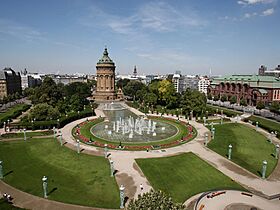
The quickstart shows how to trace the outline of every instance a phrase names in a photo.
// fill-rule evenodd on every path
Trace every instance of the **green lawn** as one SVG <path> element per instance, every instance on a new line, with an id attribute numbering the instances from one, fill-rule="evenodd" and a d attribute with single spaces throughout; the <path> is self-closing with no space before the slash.
<path id="1" fill-rule="evenodd" d="M 0 142 L 0 158 L 3 162 L 4 174 L 8 174 L 4 177 L 4 181 L 13 186 L 26 192 L 42 197 L 42 183 L 41 179 L 45 174 L 48 178 L 49 182 L 48 190 L 49 194 L 49 199 L 70 203 L 91 206 L 109 208 L 119 208 L 119 194 L 117 184 L 114 178 L 110 177 L 109 161 L 101 157 L 91 156 L 84 154 L 79 155 L 75 152 L 65 147 L 61 147 L 54 139 L 32 139 L 26 142 L 20 141 Z"/>
<path id="2" fill-rule="evenodd" d="M 235 117 L 237 115 L 242 115 L 243 113 L 243 112 L 231 109 L 228 109 L 224 107 L 216 106 L 208 104 L 207 103 L 206 107 L 208 111 L 212 113 L 216 113 L 216 109 L 218 109 L 218 113 L 221 114 L 221 110 L 223 110 L 223 114 L 228 116 L 229 117 Z"/>
<path id="3" fill-rule="evenodd" d="M 177 202 L 183 202 L 192 196 L 199 193 L 206 191 L 217 189 L 237 189 L 244 190 L 241 186 L 233 181 L 229 178 L 201 159 L 197 156 L 192 153 L 185 153 L 180 155 L 168 157 L 160 158 L 138 159 L 136 161 L 147 178 L 153 187 L 153 188 L 163 190 L 165 193 L 170 194 L 173 199 Z"/>
<path id="4" fill-rule="evenodd" d="M 47 131 L 39 131 L 33 132 L 27 131 L 26 134 L 27 138 L 32 137 L 44 136 L 48 135 L 52 135 L 53 133 L 52 129 Z M 19 132 L 21 133 L 8 133 L 2 134 L 0 138 L 24 138 L 24 136 L 23 132 Z"/>
<path id="5" fill-rule="evenodd" d="M 277 137 L 280 138 L 280 123 L 269 119 L 267 119 L 253 115 L 246 119 L 253 121 L 252 122 L 255 124 L 257 121 L 259 125 L 259 127 L 261 127 L 269 132 L 273 131 L 273 132 L 277 131 Z"/>
<path id="6" fill-rule="evenodd" d="M 276 159 L 272 156 L 275 150 L 275 146 L 267 141 L 267 138 L 258 132 L 251 128 L 245 125 L 234 123 L 230 123 L 232 124 L 215 125 L 215 139 L 211 141 L 208 145 L 208 147 L 223 156 L 227 156 L 228 146 L 230 143 L 233 147 L 232 154 L 232 161 L 243 167 L 248 170 L 255 174 L 260 176 L 260 174 L 262 167 L 262 161 L 266 159 L 268 163 L 267 168 L 267 176 L 272 172 L 275 167 L 277 163 Z"/>

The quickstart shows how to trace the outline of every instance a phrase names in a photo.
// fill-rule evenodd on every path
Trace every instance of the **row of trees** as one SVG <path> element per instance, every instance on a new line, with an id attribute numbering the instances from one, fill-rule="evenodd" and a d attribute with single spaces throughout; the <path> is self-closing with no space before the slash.
<path id="1" fill-rule="evenodd" d="M 237 98 L 236 96 L 232 96 L 228 97 L 227 95 L 223 95 L 219 96 L 220 95 L 215 95 L 213 98 L 210 92 L 207 96 L 208 99 L 211 100 L 213 99 L 215 101 L 221 100 L 222 102 L 229 101 L 231 105 L 237 103 Z M 280 114 L 280 105 L 279 103 L 274 101 L 274 103 L 273 101 L 269 107 L 269 110 L 274 113 L 279 114 Z M 256 103 L 256 108 L 260 110 L 265 108 L 266 107 L 264 102 L 262 101 L 260 101 Z M 247 101 L 243 98 L 241 98 L 240 101 L 240 105 L 243 106 L 247 106 Z"/>
<path id="2" fill-rule="evenodd" d="M 137 101 L 143 105 L 147 105 L 147 106 L 155 108 L 159 106 L 165 109 L 181 109 L 183 114 L 189 114 L 192 110 L 194 114 L 199 114 L 206 111 L 206 96 L 202 93 L 196 90 L 187 89 L 184 93 L 181 94 L 176 92 L 173 84 L 168 80 L 153 80 L 148 86 L 138 81 L 130 81 L 125 79 L 117 81 L 117 86 L 122 88 L 125 95 L 128 96 L 135 101 Z"/>
<path id="3" fill-rule="evenodd" d="M 44 120 L 56 119 L 61 115 L 63 115 L 69 112 L 77 112 L 83 110 L 85 106 L 89 104 L 89 102 L 87 99 L 91 94 L 91 89 L 90 84 L 79 82 L 72 83 L 65 85 L 61 83 L 56 84 L 51 77 L 46 77 L 40 86 L 33 88 L 28 88 L 24 90 L 24 94 L 31 100 L 34 106 L 30 112 L 29 119 Z"/>
<path id="4" fill-rule="evenodd" d="M 0 103 L 3 104 L 4 104 L 15 101 L 16 100 L 22 98 L 22 96 L 19 92 L 15 92 L 17 93 L 10 94 L 6 96 L 3 97 L 3 99 L 0 99 Z"/>

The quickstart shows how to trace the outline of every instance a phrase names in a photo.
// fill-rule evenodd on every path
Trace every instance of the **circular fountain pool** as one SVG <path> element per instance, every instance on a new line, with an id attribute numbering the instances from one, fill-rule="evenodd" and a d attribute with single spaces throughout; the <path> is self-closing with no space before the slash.
<path id="1" fill-rule="evenodd" d="M 176 126 L 171 122 L 152 119 L 154 120 L 145 119 L 141 118 L 144 123 L 138 122 L 138 118 L 134 120 L 133 126 L 129 126 L 129 124 L 124 122 L 112 121 L 108 121 L 99 123 L 91 128 L 91 133 L 95 136 L 102 139 L 109 141 L 118 142 L 136 142 L 134 143 L 142 142 L 146 142 L 161 141 L 173 136 L 177 134 L 178 130 Z"/>

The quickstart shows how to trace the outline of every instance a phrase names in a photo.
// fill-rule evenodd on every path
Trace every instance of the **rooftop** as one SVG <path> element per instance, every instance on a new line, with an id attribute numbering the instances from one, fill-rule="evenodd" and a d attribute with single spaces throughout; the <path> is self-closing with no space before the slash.
<path id="1" fill-rule="evenodd" d="M 97 64 L 110 64 L 114 65 L 114 64 L 113 60 L 107 55 L 109 54 L 106 47 L 105 47 L 102 58 L 100 59 L 99 60 Z"/>

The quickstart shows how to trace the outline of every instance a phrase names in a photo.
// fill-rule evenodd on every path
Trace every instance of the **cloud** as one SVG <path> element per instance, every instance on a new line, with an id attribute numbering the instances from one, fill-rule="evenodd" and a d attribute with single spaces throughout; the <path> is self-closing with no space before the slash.
<path id="1" fill-rule="evenodd" d="M 251 18 L 258 15 L 259 14 L 255 12 L 253 13 L 246 13 L 244 14 L 244 18 Z"/>
<path id="2" fill-rule="evenodd" d="M 262 12 L 262 16 L 269 16 L 273 14 L 274 12 L 274 8 L 269 8 L 271 9 L 268 9 Z"/>
<path id="3" fill-rule="evenodd" d="M 247 5 L 262 4 L 266 4 L 273 3 L 277 0 L 238 0 L 237 3 L 241 5 Z"/>
<path id="4" fill-rule="evenodd" d="M 4 34 L 22 39 L 26 41 L 29 41 L 40 40 L 44 39 L 43 35 L 44 34 L 39 31 L 31 27 L 25 26 L 21 24 L 5 19 L 0 19 L 0 34 Z"/>
<path id="5" fill-rule="evenodd" d="M 199 27 L 205 25 L 206 21 L 201 20 L 201 18 L 196 15 L 194 11 L 186 11 L 182 12 L 176 9 L 169 4 L 165 2 L 149 2 L 137 8 L 133 15 L 123 16 L 119 15 L 119 16 L 110 14 L 103 11 L 101 9 L 94 6 L 90 8 L 90 13 L 86 18 L 82 18 L 80 22 L 84 25 L 93 27 L 100 26 L 105 26 L 109 28 L 113 31 L 120 34 L 129 34 L 127 35 L 142 33 L 149 31 L 154 32 L 169 32 L 177 30 L 179 28 Z"/>

